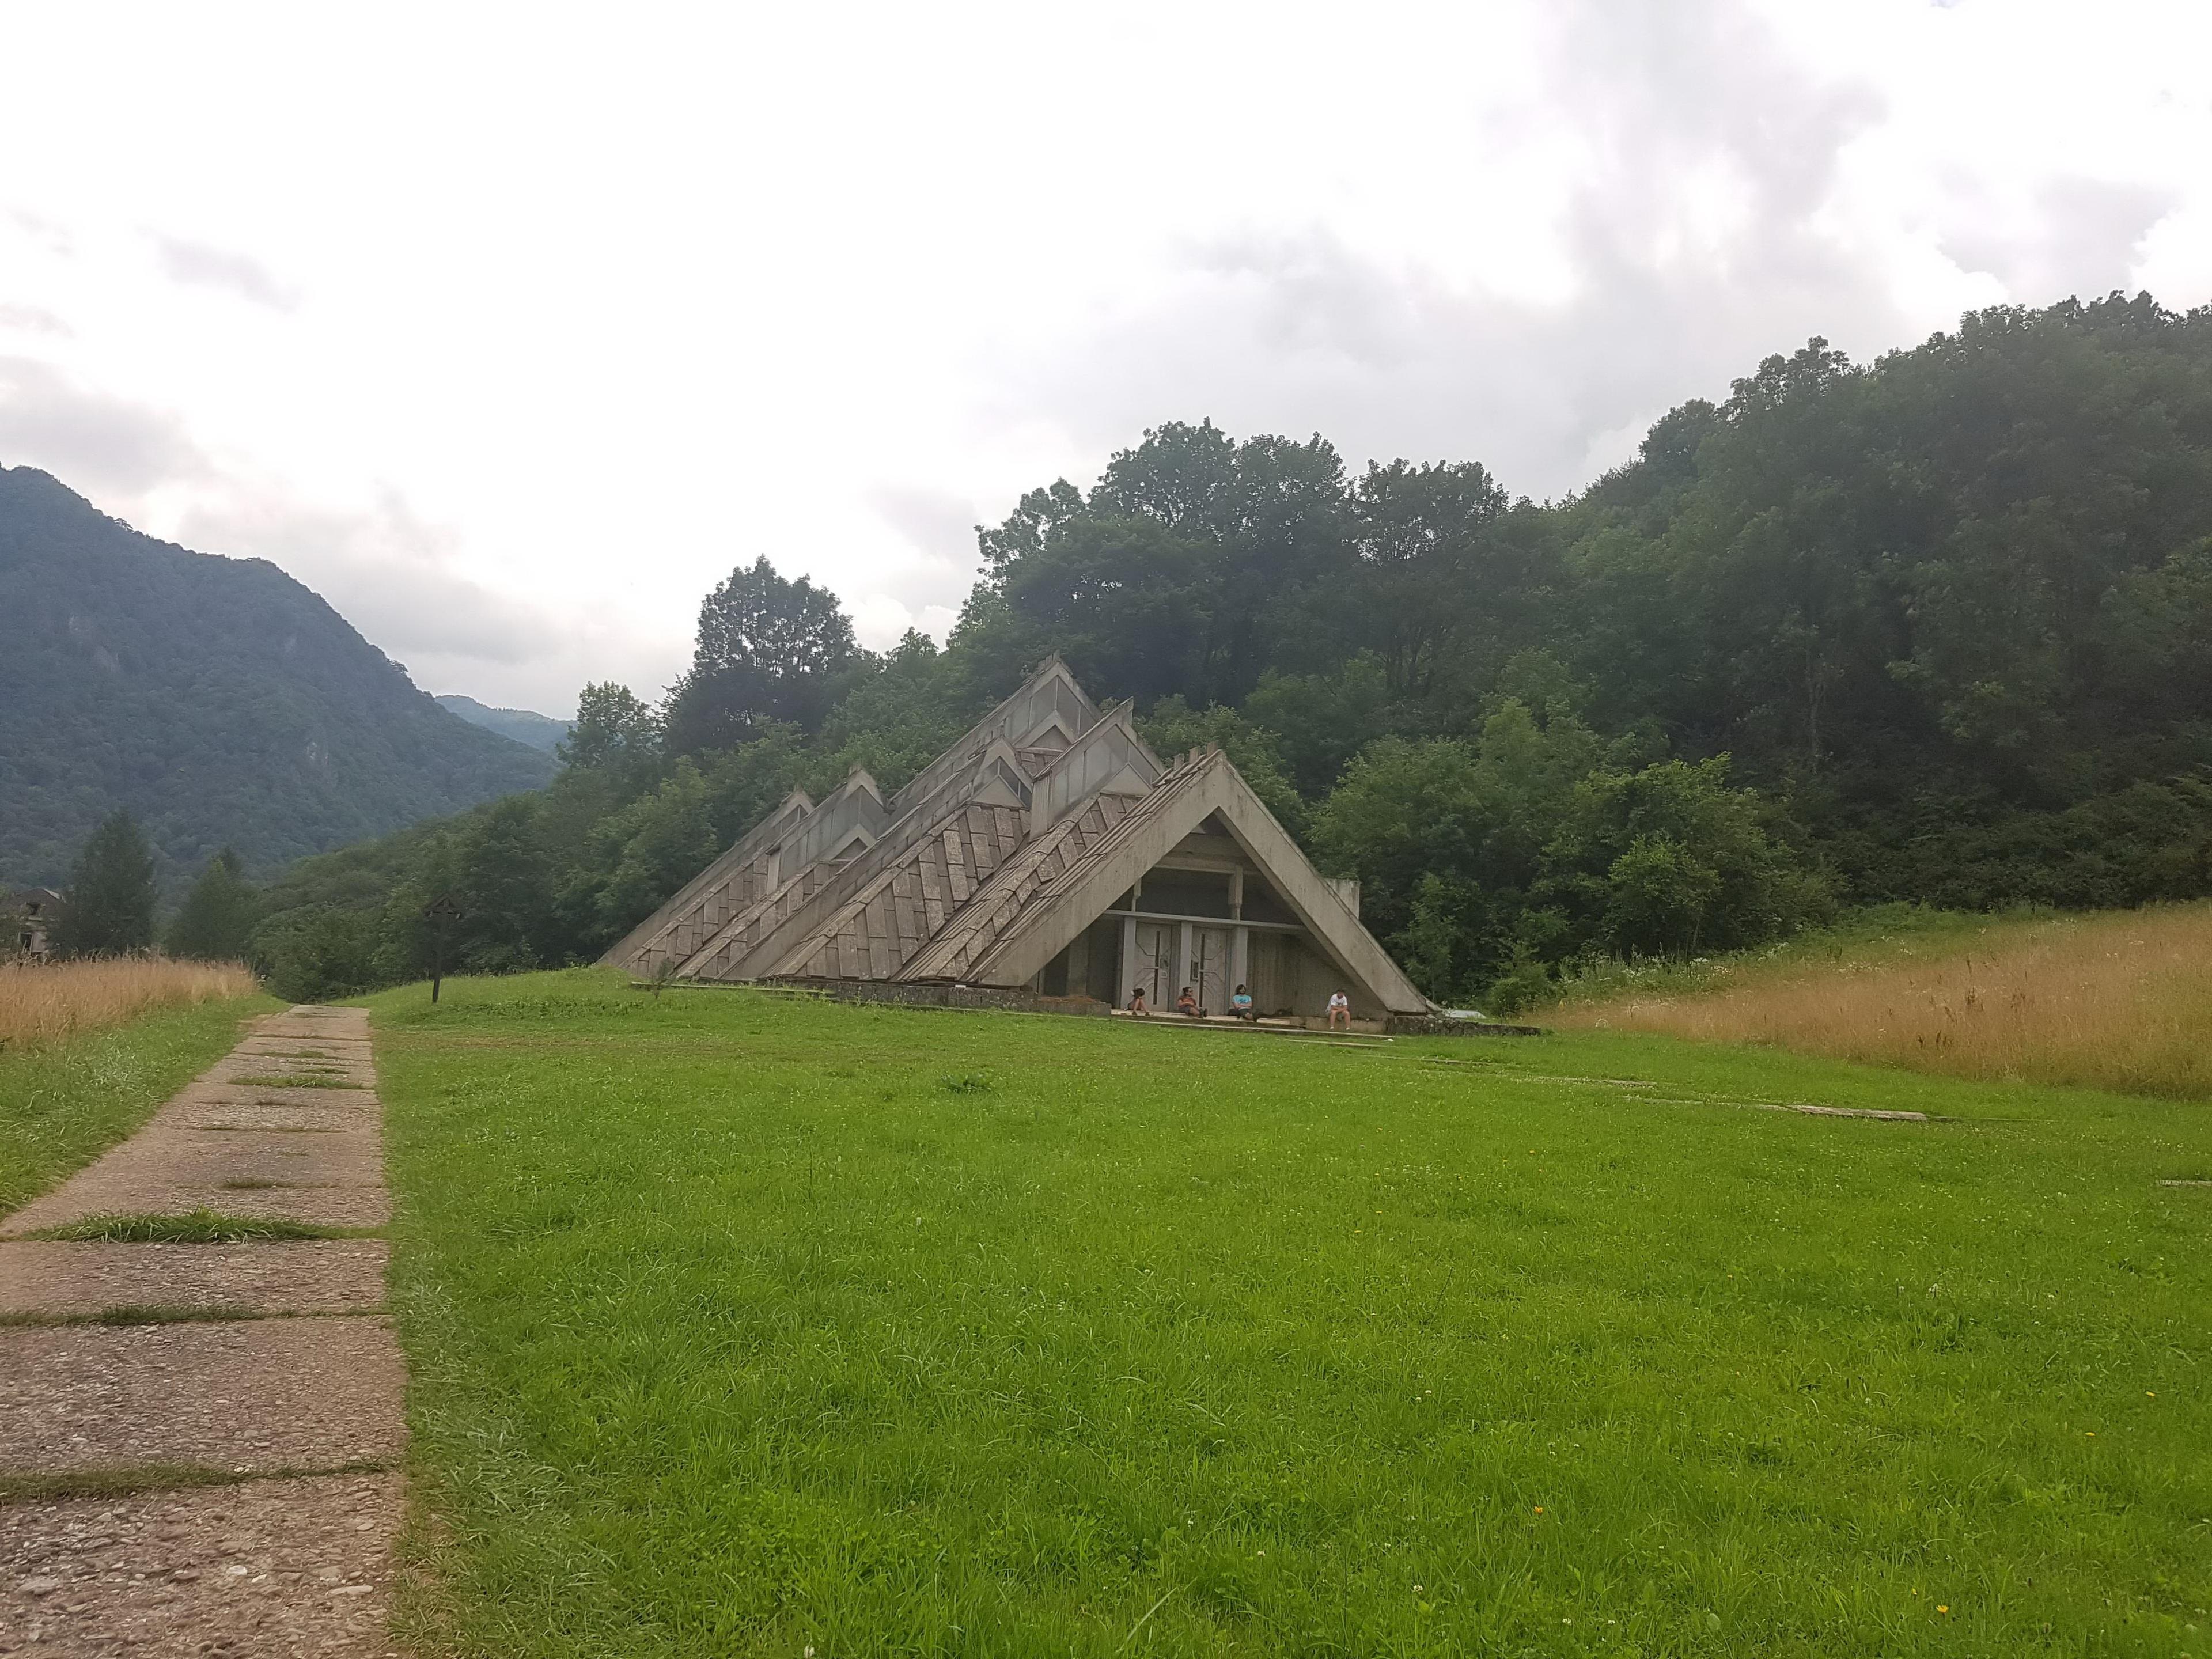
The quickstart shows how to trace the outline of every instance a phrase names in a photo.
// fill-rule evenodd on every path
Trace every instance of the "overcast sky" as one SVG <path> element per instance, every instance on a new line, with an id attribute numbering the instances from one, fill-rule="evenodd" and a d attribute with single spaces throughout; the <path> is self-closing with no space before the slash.
<path id="1" fill-rule="evenodd" d="M 1917 341 L 1972 307 L 2147 288 L 2172 307 L 2212 302 L 2212 5 L 2205 0 L 1460 0 L 1460 3 L 769 6 L 122 6 L 0 1 L 0 464 L 45 466 L 110 513 L 204 550 L 268 557 L 322 592 L 426 688 L 566 714 L 584 680 L 617 678 L 652 696 L 682 671 L 700 596 L 757 554 L 835 588 L 877 646 L 913 624 L 943 635 L 974 574 L 973 526 L 1060 475 L 1088 487 L 1109 453 L 1171 417 L 1333 439 L 1348 458 L 1481 459 L 1517 494 L 1559 495 L 1628 456 L 1652 418 L 1820 332 L 1859 358 Z"/>

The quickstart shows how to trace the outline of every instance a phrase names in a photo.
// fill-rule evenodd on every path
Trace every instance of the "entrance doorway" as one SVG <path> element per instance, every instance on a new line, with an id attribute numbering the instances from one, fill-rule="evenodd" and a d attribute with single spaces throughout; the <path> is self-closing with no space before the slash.
<path id="1" fill-rule="evenodd" d="M 1173 980 L 1176 934 L 1176 924 L 1139 922 L 1134 926 L 1135 962 L 1125 975 L 1127 984 L 1119 990 L 1125 1000 L 1131 989 L 1143 988 L 1148 1006 L 1155 1011 L 1171 1011 L 1178 988 Z"/>
<path id="2" fill-rule="evenodd" d="M 1133 925 L 1134 959 L 1125 974 L 1126 985 L 1117 988 L 1117 995 L 1125 999 L 1132 989 L 1142 986 L 1149 1006 L 1158 1012 L 1172 1012 L 1182 984 L 1190 985 L 1200 1006 L 1213 1015 L 1226 1012 L 1231 992 L 1231 929 L 1202 925 L 1139 921 Z M 1190 926 L 1189 959 L 1178 979 L 1177 957 L 1181 932 Z"/>

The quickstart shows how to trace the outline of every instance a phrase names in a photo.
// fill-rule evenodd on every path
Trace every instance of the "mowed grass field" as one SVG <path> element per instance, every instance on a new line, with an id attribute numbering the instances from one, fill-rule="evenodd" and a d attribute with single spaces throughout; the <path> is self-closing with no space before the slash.
<path id="1" fill-rule="evenodd" d="M 413 1366 L 416 1572 L 401 1631 L 428 1653 L 601 1655 L 2212 1654 L 2212 1189 L 2160 1182 L 2212 1177 L 2212 1120 L 2196 1104 L 1956 1081 L 1618 1034 L 1358 1047 L 1096 1020 L 872 1009 L 704 989 L 652 997 L 584 971 L 401 990 L 373 1000 L 397 1198 L 395 1294 Z M 1929 1123 L 1800 1115 L 1759 1102 L 1929 1111 Z"/>

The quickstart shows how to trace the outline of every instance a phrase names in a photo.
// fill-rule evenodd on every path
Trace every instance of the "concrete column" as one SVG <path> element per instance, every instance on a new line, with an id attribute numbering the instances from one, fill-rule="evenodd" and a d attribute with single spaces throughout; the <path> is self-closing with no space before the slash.
<path id="1" fill-rule="evenodd" d="M 1184 922 L 1177 925 L 1174 965 L 1174 984 L 1167 989 L 1164 1000 L 1170 1000 L 1179 996 L 1182 987 L 1191 982 L 1194 938 L 1193 923 Z"/>
<path id="2" fill-rule="evenodd" d="M 1117 969 L 1115 1006 L 1125 1006 L 1137 982 L 1136 921 L 1131 916 L 1125 916 L 1121 922 L 1120 961 Z"/>
<path id="3" fill-rule="evenodd" d="M 1241 868 L 1231 872 L 1229 878 L 1229 914 L 1232 919 L 1242 919 L 1244 874 Z"/>

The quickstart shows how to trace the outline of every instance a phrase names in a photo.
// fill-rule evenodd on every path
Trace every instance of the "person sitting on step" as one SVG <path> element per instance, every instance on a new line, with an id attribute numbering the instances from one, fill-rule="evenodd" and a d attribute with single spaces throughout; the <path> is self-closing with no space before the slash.
<path id="1" fill-rule="evenodd" d="M 1140 985 L 1134 988 L 1128 1006 L 1128 1012 L 1133 1016 L 1150 1017 L 1145 988 Z"/>
<path id="2" fill-rule="evenodd" d="M 1176 1010 L 1186 1017 L 1194 1018 L 1203 1018 L 1205 1011 L 1199 1006 L 1191 986 L 1182 986 L 1176 1002 Z"/>
<path id="3" fill-rule="evenodd" d="M 1232 1017 L 1255 1024 L 1257 1018 L 1252 996 L 1244 984 L 1240 983 L 1236 986 L 1230 1000 Z"/>
<path id="4" fill-rule="evenodd" d="M 1342 1029 L 1349 1030 L 1351 1024 L 1351 1009 L 1348 995 L 1340 988 L 1332 994 L 1328 1006 L 1328 1022 L 1329 1030 L 1336 1030 L 1341 1023 Z"/>

